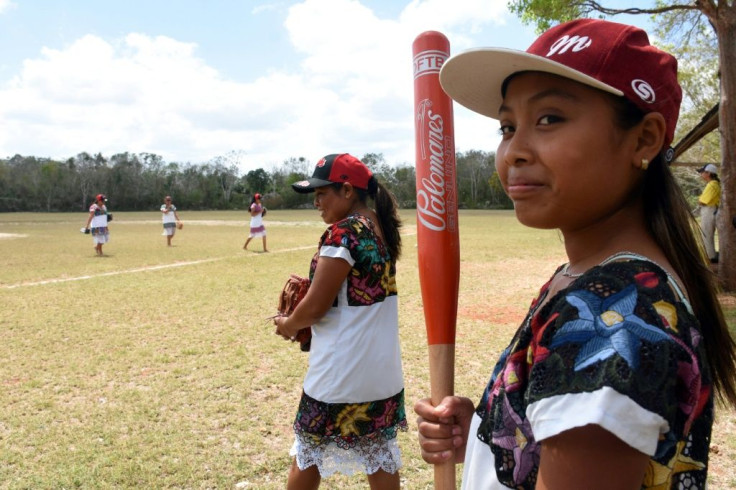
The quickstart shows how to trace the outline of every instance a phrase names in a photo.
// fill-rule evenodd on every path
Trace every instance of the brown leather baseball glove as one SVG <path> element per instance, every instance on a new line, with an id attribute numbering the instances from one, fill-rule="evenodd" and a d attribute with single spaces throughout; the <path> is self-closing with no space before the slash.
<path id="1" fill-rule="evenodd" d="M 295 274 L 291 274 L 285 285 L 280 295 L 277 310 L 279 316 L 289 316 L 306 294 L 310 285 L 310 280 Z M 311 326 L 300 330 L 292 340 L 300 343 L 300 349 L 305 352 L 310 351 L 311 339 Z"/>

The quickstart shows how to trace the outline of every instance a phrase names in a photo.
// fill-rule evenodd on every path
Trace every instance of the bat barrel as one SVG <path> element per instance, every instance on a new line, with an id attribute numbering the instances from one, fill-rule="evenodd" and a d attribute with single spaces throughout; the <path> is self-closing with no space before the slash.
<path id="1" fill-rule="evenodd" d="M 449 42 L 445 36 L 435 31 L 427 31 L 416 38 L 413 45 L 414 55 L 414 91 L 416 160 L 417 232 L 420 277 L 429 344 L 454 344 L 459 278 L 459 246 L 456 171 L 452 101 L 443 91 L 439 82 L 439 70 L 450 54 Z"/>

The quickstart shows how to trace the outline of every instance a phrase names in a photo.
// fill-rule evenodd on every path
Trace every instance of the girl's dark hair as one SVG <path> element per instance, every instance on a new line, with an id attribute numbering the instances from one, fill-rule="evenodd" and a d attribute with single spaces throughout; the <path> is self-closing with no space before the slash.
<path id="1" fill-rule="evenodd" d="M 699 227 L 670 169 L 662 151 L 650 164 L 644 175 L 642 194 L 646 221 L 650 232 L 663 251 L 676 272 L 684 282 L 694 312 L 699 321 L 714 387 L 721 401 L 736 404 L 736 344 L 730 334 L 717 295 L 719 289 L 716 277 L 706 262 L 703 243 Z M 622 97 L 610 96 L 614 101 L 614 107 L 618 126 L 624 129 L 630 129 L 640 122 L 645 115 L 633 103 Z"/>
<path id="2" fill-rule="evenodd" d="M 400 229 L 402 225 L 398 212 L 398 204 L 393 194 L 373 176 L 369 180 L 367 190 L 355 188 L 361 203 L 366 204 L 369 197 L 374 201 L 376 214 L 378 218 L 381 229 L 383 233 L 384 241 L 391 257 L 394 261 L 398 260 L 401 254 L 401 246 L 402 242 L 400 234 Z M 342 187 L 343 183 L 338 183 L 333 185 L 337 191 Z"/>

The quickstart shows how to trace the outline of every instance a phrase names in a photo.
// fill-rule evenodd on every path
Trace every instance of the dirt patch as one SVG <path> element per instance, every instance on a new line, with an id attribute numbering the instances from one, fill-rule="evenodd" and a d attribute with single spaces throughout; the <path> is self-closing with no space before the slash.
<path id="1" fill-rule="evenodd" d="M 479 305 L 476 307 L 468 307 L 458 308 L 458 317 L 493 323 L 504 324 L 519 324 L 523 318 L 525 313 L 524 309 L 520 307 L 506 306 L 495 307 L 487 305 Z"/>

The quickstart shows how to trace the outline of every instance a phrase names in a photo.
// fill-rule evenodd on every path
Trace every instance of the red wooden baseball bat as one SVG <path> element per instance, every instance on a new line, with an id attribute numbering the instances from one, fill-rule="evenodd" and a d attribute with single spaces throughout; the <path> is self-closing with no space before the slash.
<path id="1" fill-rule="evenodd" d="M 459 246 L 456 171 L 452 101 L 442 89 L 439 80 L 440 68 L 450 54 L 449 40 L 437 31 L 427 31 L 417 36 L 413 43 L 414 96 L 415 120 L 418 264 L 428 342 L 432 404 L 436 405 L 446 396 L 454 394 L 454 376 L 455 336 L 459 280 Z M 455 465 L 452 461 L 435 467 L 435 488 L 439 490 L 455 489 Z"/>

